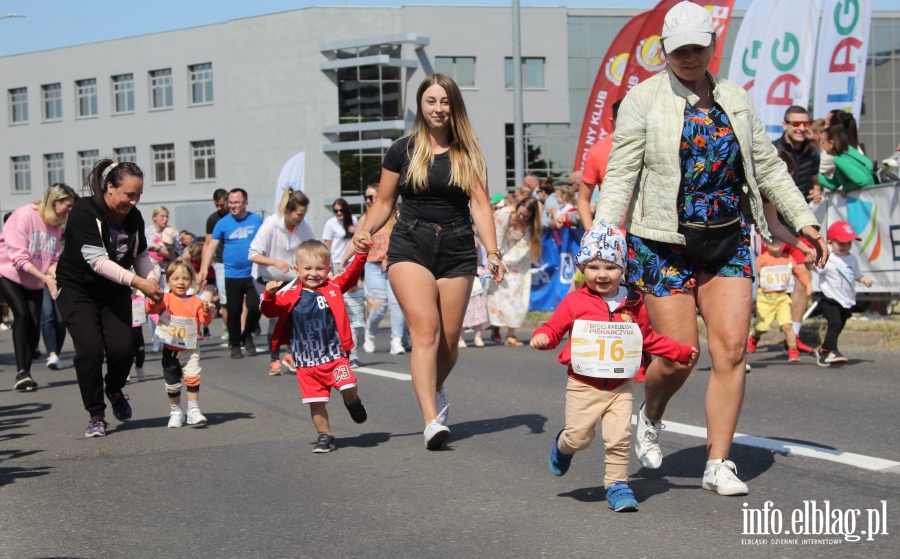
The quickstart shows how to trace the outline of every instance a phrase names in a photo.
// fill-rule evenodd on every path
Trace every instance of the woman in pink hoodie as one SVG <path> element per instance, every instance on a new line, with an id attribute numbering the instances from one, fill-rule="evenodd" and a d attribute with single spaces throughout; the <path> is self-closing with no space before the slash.
<path id="1" fill-rule="evenodd" d="M 5 299 L 13 313 L 15 321 L 13 335 L 17 366 L 17 373 L 14 389 L 18 391 L 31 391 L 37 386 L 30 373 L 34 349 L 37 347 L 44 285 L 46 284 L 52 297 L 56 299 L 57 289 L 55 275 L 56 266 L 61 250 L 60 240 L 66 219 L 78 196 L 72 188 L 65 184 L 57 183 L 48 188 L 41 201 L 25 205 L 15 211 L 4 225 L 0 240 L 0 294 Z"/>

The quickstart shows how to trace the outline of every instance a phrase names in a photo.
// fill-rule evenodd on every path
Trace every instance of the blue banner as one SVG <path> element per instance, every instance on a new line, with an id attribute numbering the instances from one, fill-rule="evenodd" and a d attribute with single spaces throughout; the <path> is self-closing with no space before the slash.
<path id="1" fill-rule="evenodd" d="M 531 271 L 532 277 L 531 295 L 529 311 L 554 311 L 568 292 L 577 269 L 574 262 L 574 257 L 578 251 L 581 239 L 584 234 L 584 229 L 579 227 L 545 231 L 542 237 L 542 261 L 539 265 L 533 263 Z"/>

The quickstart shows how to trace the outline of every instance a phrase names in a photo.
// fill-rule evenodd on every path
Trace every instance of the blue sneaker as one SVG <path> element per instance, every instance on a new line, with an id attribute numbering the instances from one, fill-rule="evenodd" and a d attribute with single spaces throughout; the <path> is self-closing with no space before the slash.
<path id="1" fill-rule="evenodd" d="M 128 401 L 128 397 L 120 390 L 115 393 L 112 393 L 106 390 L 106 394 L 111 403 L 113 414 L 116 419 L 121 422 L 126 422 L 132 419 L 132 409 Z"/>
<path id="2" fill-rule="evenodd" d="M 558 440 L 564 429 L 563 427 L 556 436 L 549 458 L 549 466 L 552 473 L 557 476 L 562 476 L 567 472 L 570 466 L 573 455 L 567 455 L 558 450 Z"/>
<path id="3" fill-rule="evenodd" d="M 103 437 L 106 433 L 106 428 L 108 425 L 102 416 L 93 416 L 91 419 L 85 432 L 85 437 Z"/>
<path id="4" fill-rule="evenodd" d="M 617 482 L 607 488 L 606 498 L 610 508 L 617 512 L 633 512 L 638 511 L 638 504 L 632 491 L 625 482 Z"/>

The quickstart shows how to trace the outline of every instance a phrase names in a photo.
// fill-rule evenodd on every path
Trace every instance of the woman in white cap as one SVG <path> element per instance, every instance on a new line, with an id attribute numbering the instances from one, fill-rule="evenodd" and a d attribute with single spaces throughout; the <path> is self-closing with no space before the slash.
<path id="1" fill-rule="evenodd" d="M 716 47 L 715 29 L 709 11 L 687 0 L 674 6 L 666 15 L 661 35 L 668 68 L 631 89 L 620 107 L 607 171 L 595 218 L 621 224 L 624 216 L 629 250 L 628 283 L 641 290 L 655 330 L 683 344 L 698 347 L 697 309 L 705 321 L 712 367 L 706 398 L 708 456 L 702 486 L 725 496 L 749 493 L 728 456 L 743 401 L 745 382 L 745 353 L 751 314 L 752 265 L 750 259 L 750 225 L 754 223 L 764 236 L 769 236 L 760 198 L 764 194 L 798 232 L 816 246 L 820 268 L 828 257 L 816 220 L 775 150 L 746 92 L 739 86 L 707 72 Z M 690 375 L 695 362 L 685 366 L 660 357 L 646 371 L 645 402 L 641 404 L 634 449 L 644 468 L 657 469 L 663 460 L 658 438 L 665 406 Z"/>

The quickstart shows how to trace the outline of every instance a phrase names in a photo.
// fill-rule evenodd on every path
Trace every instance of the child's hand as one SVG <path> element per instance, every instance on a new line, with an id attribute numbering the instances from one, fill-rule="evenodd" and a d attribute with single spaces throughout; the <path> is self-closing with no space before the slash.
<path id="1" fill-rule="evenodd" d="M 202 309 L 204 313 L 209 313 L 210 311 L 210 307 L 209 302 L 208 302 L 204 300 L 202 303 Z"/>
<path id="2" fill-rule="evenodd" d="M 266 283 L 265 290 L 266 292 L 271 294 L 277 292 L 284 283 L 283 281 L 271 281 Z"/>
<path id="3" fill-rule="evenodd" d="M 872 287 L 873 283 L 873 282 L 870 278 L 863 276 L 859 281 L 865 285 L 867 287 Z"/>
<path id="4" fill-rule="evenodd" d="M 377 310 L 382 310 L 382 307 L 378 305 L 375 301 L 373 297 L 368 297 L 367 300 L 368 304 L 373 308 Z"/>
<path id="5" fill-rule="evenodd" d="M 697 359 L 699 355 L 699 349 L 694 347 L 691 347 L 690 363 L 691 362 L 696 362 Z"/>
<path id="6" fill-rule="evenodd" d="M 812 296 L 813 294 L 813 288 L 811 283 L 806 286 L 806 295 L 808 296 Z"/>
<path id="7" fill-rule="evenodd" d="M 546 334 L 540 333 L 534 336 L 531 340 L 530 345 L 532 348 L 541 350 L 547 348 L 550 344 L 550 339 Z"/>

